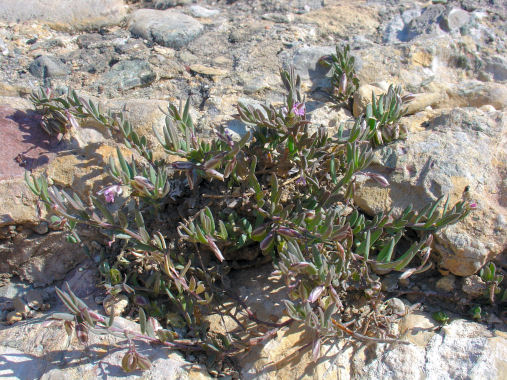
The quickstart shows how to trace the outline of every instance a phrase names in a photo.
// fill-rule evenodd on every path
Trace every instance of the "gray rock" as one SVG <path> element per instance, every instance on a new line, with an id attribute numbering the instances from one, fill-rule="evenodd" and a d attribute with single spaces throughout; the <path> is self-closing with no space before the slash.
<path id="1" fill-rule="evenodd" d="M 27 236 L 20 234 L 6 244 L 0 245 L 0 274 L 4 273 L 10 275 L 19 275 L 20 278 L 36 285 L 46 285 L 64 278 L 67 273 L 71 270 L 79 263 L 85 259 L 86 255 L 82 249 L 71 243 L 66 242 L 64 233 L 55 231 L 45 235 Z"/>
<path id="2" fill-rule="evenodd" d="M 471 18 L 469 13 L 461 9 L 457 8 L 453 8 L 443 16 L 440 22 L 440 25 L 442 29 L 448 32 L 452 32 L 458 30 L 469 22 Z"/>
<path id="3" fill-rule="evenodd" d="M 203 25 L 192 17 L 183 14 L 172 10 L 161 11 L 146 9 L 141 9 L 133 13 L 129 25 L 129 30 L 134 36 L 138 36 L 164 46 L 178 49 L 186 45 L 203 32 Z"/>
<path id="4" fill-rule="evenodd" d="M 407 42 L 419 36 L 435 34 L 438 30 L 438 20 L 445 10 L 445 6 L 439 4 L 437 5 L 431 5 L 423 9 L 422 13 L 417 17 L 415 17 L 408 22 L 399 34 L 398 38 L 400 41 Z"/>
<path id="5" fill-rule="evenodd" d="M 191 5 L 189 9 L 193 17 L 202 18 L 206 18 L 218 15 L 221 11 L 217 9 L 210 9 L 197 5 Z"/>
<path id="6" fill-rule="evenodd" d="M 112 25 L 119 23 L 127 11 L 123 0 L 47 0 L 43 1 L 37 0 L 2 0 L 2 5 L 0 8 L 0 21 L 11 22 L 22 22 L 32 20 L 46 22 L 57 25 L 59 28 L 72 29 L 99 28 L 103 26 Z"/>
<path id="7" fill-rule="evenodd" d="M 507 58 L 500 56 L 493 56 L 486 59 L 485 71 L 493 76 L 494 81 L 507 81 Z"/>
<path id="8" fill-rule="evenodd" d="M 29 70 L 32 75 L 39 78 L 53 78 L 64 77 L 70 73 L 70 72 L 66 64 L 59 59 L 51 56 L 47 56 L 43 55 L 36 58 L 30 65 Z"/>
<path id="9" fill-rule="evenodd" d="M 184 5 L 189 3 L 192 1 L 190 0 L 156 0 L 154 5 L 156 9 L 164 10 L 168 8 L 173 7 L 180 5 Z"/>
<path id="10" fill-rule="evenodd" d="M 462 287 L 463 292 L 470 296 L 472 298 L 477 298 L 485 295 L 488 289 L 488 285 L 482 280 L 482 278 L 476 275 L 472 275 L 465 278 L 463 282 Z"/>
<path id="11" fill-rule="evenodd" d="M 102 82 L 110 86 L 116 87 L 124 90 L 147 85 L 153 82 L 156 78 L 156 74 L 151 68 L 150 64 L 140 59 L 132 59 L 134 60 L 121 61 L 116 64 L 106 73 L 102 77 Z"/>

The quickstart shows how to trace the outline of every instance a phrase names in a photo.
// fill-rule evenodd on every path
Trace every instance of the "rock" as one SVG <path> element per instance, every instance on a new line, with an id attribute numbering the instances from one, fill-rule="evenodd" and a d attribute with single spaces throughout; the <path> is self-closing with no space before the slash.
<path id="1" fill-rule="evenodd" d="M 469 22 L 471 18 L 469 13 L 462 9 L 458 8 L 454 8 L 449 11 L 441 18 L 440 25 L 442 29 L 448 32 L 452 32 L 458 30 Z"/>
<path id="2" fill-rule="evenodd" d="M 467 277 L 463 280 L 462 291 L 468 295 L 472 298 L 477 298 L 485 295 L 488 290 L 488 286 L 480 277 L 476 275 L 472 275 Z"/>
<path id="3" fill-rule="evenodd" d="M 486 61 L 485 71 L 493 76 L 494 81 L 507 81 L 507 59 L 501 56 L 492 56 L 494 57 L 489 57 Z"/>
<path id="4" fill-rule="evenodd" d="M 49 56 L 38 56 L 32 63 L 29 68 L 30 73 L 34 76 L 40 78 L 55 78 L 64 77 L 69 74 L 69 71 L 65 64 L 60 60 L 56 58 Z"/>
<path id="5" fill-rule="evenodd" d="M 21 314 L 29 312 L 30 310 L 29 306 L 19 297 L 17 297 L 13 300 L 13 304 L 15 311 L 16 312 Z"/>
<path id="6" fill-rule="evenodd" d="M 313 124 L 315 131 L 318 127 L 322 126 L 326 127 L 328 134 L 332 136 L 333 134 L 337 133 L 341 124 L 349 123 L 353 123 L 352 113 L 344 108 L 338 108 L 332 103 L 321 104 L 317 103 L 315 108 L 313 108 L 313 104 L 307 104 L 307 117 Z"/>
<path id="7" fill-rule="evenodd" d="M 478 81 L 465 81 L 457 85 L 444 86 L 443 90 L 447 92 L 449 99 L 446 103 L 448 107 L 480 107 L 484 105 L 490 105 L 499 111 L 507 107 L 507 87 L 499 83 L 486 83 Z"/>
<path id="8" fill-rule="evenodd" d="M 34 225 L 39 222 L 35 211 L 36 198 L 26 185 L 24 178 L 25 170 L 35 170 L 43 167 L 52 161 L 61 147 L 55 146 L 54 141 L 50 139 L 40 126 L 38 117 L 34 112 L 0 105 L 0 136 L 2 136 L 3 149 L 0 150 L 0 192 L 0 227 L 11 224 L 25 224 L 29 223 Z M 24 104 L 22 99 L 11 98 L 11 105 Z"/>
<path id="9" fill-rule="evenodd" d="M 405 26 L 403 30 L 400 32 L 399 39 L 404 42 L 410 41 L 420 36 L 437 35 L 439 30 L 438 21 L 440 17 L 445 11 L 445 6 L 439 4 L 435 5 L 430 5 L 423 9 L 420 15 L 411 19 Z"/>
<path id="10" fill-rule="evenodd" d="M 354 117 L 358 117 L 365 112 L 368 104 L 371 103 L 372 97 L 372 93 L 378 96 L 386 92 L 381 88 L 371 85 L 365 84 L 360 86 L 354 94 L 353 107 L 353 113 Z"/>
<path id="11" fill-rule="evenodd" d="M 152 345 L 143 341 L 135 341 L 137 351 L 148 357 L 152 365 L 150 369 L 144 372 L 135 371 L 131 373 L 125 373 L 121 367 L 121 361 L 128 348 L 128 341 L 123 337 L 118 337 L 111 335 L 96 335 L 90 332 L 88 346 L 94 348 L 92 353 L 88 350 L 74 338 L 69 340 L 61 321 L 51 321 L 48 316 L 44 315 L 38 318 L 31 319 L 21 324 L 0 327 L 0 362 L 9 364 L 0 366 L 0 377 L 12 379 L 40 379 L 44 380 L 67 379 L 71 380 L 84 379 L 94 379 L 101 376 L 101 367 L 106 368 L 108 379 L 116 379 L 133 380 L 142 377 L 147 379 L 162 380 L 198 380 L 211 379 L 204 366 L 185 361 L 183 355 L 175 351 L 166 350 L 160 346 Z M 120 328 L 127 328 L 132 331 L 139 332 L 139 326 L 133 322 L 117 316 L 114 321 L 114 326 Z"/>
<path id="12" fill-rule="evenodd" d="M 330 80 L 327 76 L 328 70 L 318 63 L 319 59 L 324 56 L 335 53 L 335 48 L 331 46 L 312 46 L 298 48 L 291 59 L 286 58 L 284 64 L 286 68 L 292 65 L 300 76 L 303 83 L 307 88 L 318 89 L 328 89 L 332 86 Z"/>
<path id="13" fill-rule="evenodd" d="M 435 287 L 439 290 L 446 292 L 451 292 L 454 290 L 455 286 L 455 282 L 456 278 L 452 275 L 448 275 L 441 278 L 437 281 Z"/>
<path id="14" fill-rule="evenodd" d="M 34 233 L 35 232 L 40 235 L 44 235 L 45 234 L 49 231 L 49 227 L 47 222 L 43 221 L 42 221 L 33 227 Z"/>
<path id="15" fill-rule="evenodd" d="M 190 70 L 195 73 L 210 77 L 214 80 L 227 74 L 227 71 L 220 69 L 207 66 L 200 64 L 194 64 L 189 66 Z"/>
<path id="16" fill-rule="evenodd" d="M 50 0 L 42 2 L 38 0 L 2 0 L 2 7 L 0 7 L 0 21 L 8 22 L 21 23 L 27 21 L 33 21 L 46 22 L 55 27 L 61 29 L 87 29 L 98 28 L 119 23 L 126 13 L 126 8 L 122 0 L 83 0 L 68 2 L 70 1 Z"/>
<path id="17" fill-rule="evenodd" d="M 399 325 L 400 338 L 404 339 L 420 347 L 425 347 L 435 334 L 436 327 L 435 322 L 428 314 L 421 312 L 415 312 L 407 314 L 400 322 Z"/>
<path id="18" fill-rule="evenodd" d="M 431 107 L 440 106 L 444 101 L 446 99 L 445 94 L 433 92 L 427 93 L 414 94 L 415 99 L 406 105 L 407 110 L 406 115 L 410 115 L 418 112 L 423 110 L 427 107 Z"/>
<path id="19" fill-rule="evenodd" d="M 22 279 L 39 286 L 46 285 L 64 278 L 66 274 L 78 264 L 86 258 L 84 251 L 74 244 L 65 241 L 65 234 L 58 231 L 54 231 L 42 236 L 38 235 L 27 235 L 24 233 L 20 233 L 10 239 L 6 239 L 0 243 L 0 274 L 17 275 Z"/>
<path id="20" fill-rule="evenodd" d="M 177 6 L 178 5 L 183 5 L 187 4 L 191 2 L 190 0 L 156 0 L 154 5 L 156 9 L 164 10 L 168 8 Z"/>
<path id="21" fill-rule="evenodd" d="M 390 298 L 385 302 L 386 306 L 390 307 L 392 311 L 393 314 L 402 315 L 406 314 L 406 307 L 404 303 L 401 299 L 397 298 Z"/>
<path id="22" fill-rule="evenodd" d="M 134 60 L 121 61 L 117 63 L 107 72 L 103 75 L 101 81 L 109 86 L 111 86 L 125 90 L 131 89 L 137 87 L 149 85 L 156 79 L 156 75 L 149 64 L 143 60 L 139 59 L 132 59 Z"/>
<path id="23" fill-rule="evenodd" d="M 348 37 L 352 29 L 355 34 L 366 35 L 371 35 L 375 34 L 379 24 L 378 8 L 374 6 L 369 6 L 359 3 L 349 3 L 351 4 L 329 5 L 299 16 L 299 20 L 304 23 L 315 24 L 321 33 L 327 35 L 336 35 L 340 37 Z"/>
<path id="24" fill-rule="evenodd" d="M 363 181 L 358 187 L 355 194 L 355 200 L 362 209 L 372 214 L 392 208 L 397 214 L 411 203 L 416 210 L 422 208 L 428 202 L 434 200 L 443 195 L 450 194 L 450 205 L 460 200 L 466 187 L 471 189 L 466 196 L 479 204 L 479 208 L 462 221 L 446 228 L 436 234 L 436 249 L 441 255 L 440 265 L 456 275 L 465 276 L 475 273 L 487 262 L 506 249 L 507 242 L 504 238 L 507 226 L 496 221 L 505 219 L 506 211 L 502 205 L 505 201 L 491 194 L 503 194 L 505 185 L 502 179 L 506 161 L 502 141 L 505 137 L 506 130 L 505 123 L 501 117 L 469 109 L 455 109 L 451 111 L 442 111 L 438 117 L 430 116 L 424 128 L 420 126 L 409 134 L 407 139 L 379 149 L 375 154 L 377 158 L 373 170 L 385 175 L 391 186 L 387 188 L 382 188 L 371 181 Z"/>
<path id="25" fill-rule="evenodd" d="M 128 306 L 129 302 L 128 297 L 122 294 L 117 295 L 113 295 L 109 294 L 103 301 L 103 305 L 106 315 L 112 316 L 110 315 L 118 316 L 122 314 Z"/>
<path id="26" fill-rule="evenodd" d="M 163 46 L 179 49 L 186 45 L 203 32 L 203 25 L 191 17 L 171 10 L 161 11 L 145 9 L 140 9 L 132 14 L 129 24 L 129 30 L 134 36 L 138 36 L 154 42 Z"/>
<path id="27" fill-rule="evenodd" d="M 293 16 L 290 14 L 284 15 L 286 14 L 274 13 L 266 13 L 262 15 L 262 19 L 271 21 L 277 23 L 289 23 L 293 20 Z"/>
<path id="28" fill-rule="evenodd" d="M 17 311 L 12 311 L 7 314 L 6 321 L 9 324 L 13 324 L 22 320 L 23 320 L 23 317 L 21 313 Z"/>
<path id="29" fill-rule="evenodd" d="M 215 16 L 219 14 L 221 10 L 215 9 L 210 9 L 197 5 L 191 5 L 189 9 L 193 17 L 200 18 L 207 18 Z"/>
<path id="30" fill-rule="evenodd" d="M 25 296 L 25 297 L 27 304 L 30 308 L 35 310 L 39 310 L 43 304 L 43 295 L 41 290 L 39 289 L 30 289 Z"/>

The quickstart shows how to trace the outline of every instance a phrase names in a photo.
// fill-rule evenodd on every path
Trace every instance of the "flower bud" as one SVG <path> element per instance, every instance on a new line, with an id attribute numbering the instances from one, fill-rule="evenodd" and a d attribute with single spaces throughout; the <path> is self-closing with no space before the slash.
<path id="1" fill-rule="evenodd" d="M 274 245 L 274 236 L 272 232 L 270 232 L 262 241 L 260 244 L 260 246 L 261 250 L 265 251 L 272 248 Z"/>
<path id="2" fill-rule="evenodd" d="M 170 164 L 172 165 L 174 169 L 181 170 L 189 170 L 193 169 L 195 165 L 193 163 L 186 161 L 177 161 Z"/>
<path id="3" fill-rule="evenodd" d="M 347 78 L 346 73 L 343 73 L 340 79 L 339 84 L 339 93 L 343 94 L 346 92 L 347 84 Z"/>
<path id="4" fill-rule="evenodd" d="M 211 177 L 219 180 L 224 181 L 224 175 L 221 173 L 213 169 L 208 169 L 204 171 L 206 172 L 205 173 Z"/>
<path id="5" fill-rule="evenodd" d="M 323 288 L 325 287 L 321 285 L 316 287 L 311 291 L 311 292 L 308 298 L 308 300 L 311 304 L 312 303 L 318 300 L 322 294 L 325 288 Z"/>
<path id="6" fill-rule="evenodd" d="M 278 234 L 279 234 L 285 237 L 292 238 L 302 238 L 302 235 L 298 232 L 296 230 L 285 227 L 279 227 L 277 230 Z"/>
<path id="7" fill-rule="evenodd" d="M 223 262 L 225 259 L 222 254 L 220 250 L 211 237 L 207 235 L 206 238 L 207 241 L 209 246 L 215 255 L 217 259 L 221 262 Z"/>

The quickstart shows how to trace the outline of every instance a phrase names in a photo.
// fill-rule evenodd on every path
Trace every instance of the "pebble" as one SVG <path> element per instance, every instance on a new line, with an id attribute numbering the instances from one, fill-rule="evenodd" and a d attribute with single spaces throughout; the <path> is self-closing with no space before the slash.
<path id="1" fill-rule="evenodd" d="M 463 292 L 473 298 L 477 298 L 485 294 L 488 288 L 487 284 L 477 275 L 473 275 L 465 278 L 463 282 L 462 288 Z"/>
<path id="2" fill-rule="evenodd" d="M 12 311 L 7 314 L 6 321 L 9 324 L 13 324 L 17 322 L 22 320 L 23 318 L 22 314 L 16 311 Z"/>
<path id="3" fill-rule="evenodd" d="M 116 316 L 120 316 L 125 310 L 129 304 L 129 300 L 127 296 L 121 294 L 119 295 L 108 295 L 102 302 L 105 312 L 109 316 L 113 315 Z"/>
<path id="4" fill-rule="evenodd" d="M 59 59 L 51 56 L 42 55 L 36 58 L 30 65 L 29 70 L 32 75 L 39 78 L 53 78 L 64 77 L 70 73 L 70 72 L 66 64 Z"/>
<path id="5" fill-rule="evenodd" d="M 451 292 L 454 290 L 455 286 L 455 282 L 456 278 L 452 275 L 448 275 L 439 279 L 436 283 L 436 288 L 439 290 L 446 292 Z"/>
<path id="6" fill-rule="evenodd" d="M 216 9 L 210 9 L 197 5 L 191 5 L 189 9 L 193 17 L 200 18 L 207 18 L 218 15 L 220 11 Z"/>

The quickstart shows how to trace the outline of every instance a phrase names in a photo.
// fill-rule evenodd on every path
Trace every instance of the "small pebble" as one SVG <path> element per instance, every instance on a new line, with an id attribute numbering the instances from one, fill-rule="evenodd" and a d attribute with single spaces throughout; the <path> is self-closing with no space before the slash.
<path id="1" fill-rule="evenodd" d="M 124 312 L 128 305 L 129 301 L 128 297 L 120 294 L 121 295 L 108 295 L 103 301 L 103 306 L 106 314 L 110 316 L 112 315 L 117 316 L 121 315 Z"/>
<path id="2" fill-rule="evenodd" d="M 6 320 L 8 324 L 13 324 L 17 322 L 22 320 L 23 318 L 22 314 L 18 312 L 14 311 L 7 313 L 7 315 Z"/>
<path id="3" fill-rule="evenodd" d="M 486 283 L 477 275 L 471 275 L 473 276 L 466 277 L 463 282 L 462 288 L 463 292 L 470 296 L 472 298 L 477 298 L 483 295 L 487 292 L 488 287 Z"/>
<path id="4" fill-rule="evenodd" d="M 439 279 L 436 283 L 436 288 L 441 291 L 447 292 L 451 292 L 454 290 L 455 286 L 455 279 L 456 279 L 454 275 L 449 275 Z"/>

